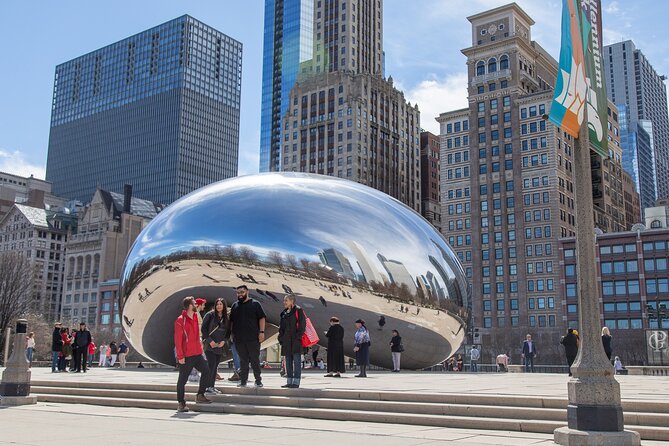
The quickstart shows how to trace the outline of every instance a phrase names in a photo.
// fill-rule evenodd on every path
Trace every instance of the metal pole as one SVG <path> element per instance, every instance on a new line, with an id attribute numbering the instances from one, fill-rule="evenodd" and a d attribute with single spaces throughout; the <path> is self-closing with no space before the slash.
<path id="1" fill-rule="evenodd" d="M 11 339 L 11 327 L 7 327 L 6 330 L 5 340 L 4 351 L 4 362 L 3 364 L 6 368 L 8 362 L 10 345 Z"/>
<path id="2" fill-rule="evenodd" d="M 593 445 L 598 444 L 636 445 L 640 443 L 639 434 L 624 430 L 624 425 L 619 383 L 614 379 L 614 370 L 604 351 L 600 331 L 599 286 L 596 280 L 596 253 L 594 225 L 591 169 L 587 111 L 585 111 L 578 139 L 574 140 L 574 166 L 578 294 L 578 303 L 580 344 L 577 358 L 571 369 L 573 376 L 568 383 L 568 427 L 556 429 L 554 437 L 555 442 L 564 445 Z"/>

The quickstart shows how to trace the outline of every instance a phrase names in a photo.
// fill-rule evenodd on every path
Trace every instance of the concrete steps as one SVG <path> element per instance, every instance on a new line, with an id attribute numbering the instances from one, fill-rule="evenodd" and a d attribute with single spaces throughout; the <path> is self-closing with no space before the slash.
<path id="1" fill-rule="evenodd" d="M 500 396 L 480 394 L 447 394 L 321 389 L 297 389 L 220 387 L 224 394 L 210 397 L 212 405 L 192 404 L 196 387 L 187 385 L 187 394 L 192 409 L 205 412 L 279 416 L 349 421 L 357 421 L 459 428 L 549 433 L 558 428 L 566 425 L 566 399 L 559 398 Z M 32 390 L 40 402 L 50 402 L 176 410 L 175 385 L 74 382 L 33 381 Z M 669 403 L 653 401 L 623 401 L 626 428 L 638 431 L 643 439 L 669 441 Z"/>

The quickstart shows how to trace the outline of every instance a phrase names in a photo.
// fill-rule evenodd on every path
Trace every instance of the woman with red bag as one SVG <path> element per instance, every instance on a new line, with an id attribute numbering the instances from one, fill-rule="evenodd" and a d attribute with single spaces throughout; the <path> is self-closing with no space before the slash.
<path id="1" fill-rule="evenodd" d="M 279 329 L 278 340 L 281 346 L 281 355 L 285 357 L 285 366 L 287 382 L 282 388 L 299 388 L 301 379 L 301 357 L 303 346 L 302 339 L 306 326 L 306 317 L 302 308 L 296 305 L 295 296 L 289 294 L 284 297 L 283 303 L 285 307 L 280 316 L 280 325 Z"/>

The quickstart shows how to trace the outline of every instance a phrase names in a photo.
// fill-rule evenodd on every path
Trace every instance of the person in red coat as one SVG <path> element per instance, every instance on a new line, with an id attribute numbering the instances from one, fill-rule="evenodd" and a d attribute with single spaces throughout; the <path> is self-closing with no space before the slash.
<path id="1" fill-rule="evenodd" d="M 209 368 L 203 353 L 202 345 L 200 335 L 200 326 L 198 317 L 196 313 L 196 303 L 194 297 L 186 297 L 183 301 L 183 310 L 181 315 L 175 320 L 174 327 L 174 341 L 179 372 L 177 387 L 177 399 L 179 404 L 178 409 L 179 412 L 188 412 L 188 408 L 185 401 L 185 385 L 192 370 L 194 368 L 201 373 L 198 392 L 196 398 L 197 403 L 211 403 L 204 395 L 209 380 L 208 376 L 209 372 Z"/>

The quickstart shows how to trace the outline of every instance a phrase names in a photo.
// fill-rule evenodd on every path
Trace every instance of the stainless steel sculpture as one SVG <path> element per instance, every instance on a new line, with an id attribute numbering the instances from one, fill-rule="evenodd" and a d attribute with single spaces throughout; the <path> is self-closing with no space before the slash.
<path id="1" fill-rule="evenodd" d="M 363 318 L 371 332 L 371 364 L 391 368 L 389 343 L 392 328 L 400 331 L 405 349 L 402 358 L 403 367 L 417 369 L 433 365 L 450 356 L 462 343 L 471 306 L 469 287 L 462 267 L 442 236 L 416 212 L 386 194 L 354 182 L 331 177 L 292 173 L 277 173 L 238 177 L 213 184 L 187 195 L 165 209 L 141 233 L 128 255 L 122 276 L 123 328 L 128 339 L 139 352 L 152 359 L 167 364 L 174 364 L 172 333 L 174 320 L 181 310 L 181 300 L 188 295 L 206 298 L 211 305 L 217 297 L 223 297 L 230 306 L 236 299 L 234 286 L 247 284 L 252 296 L 263 304 L 269 324 L 278 324 L 284 294 L 294 292 L 319 333 L 326 331 L 330 316 L 337 315 L 346 331 L 345 354 L 353 356 L 354 320 Z"/>

